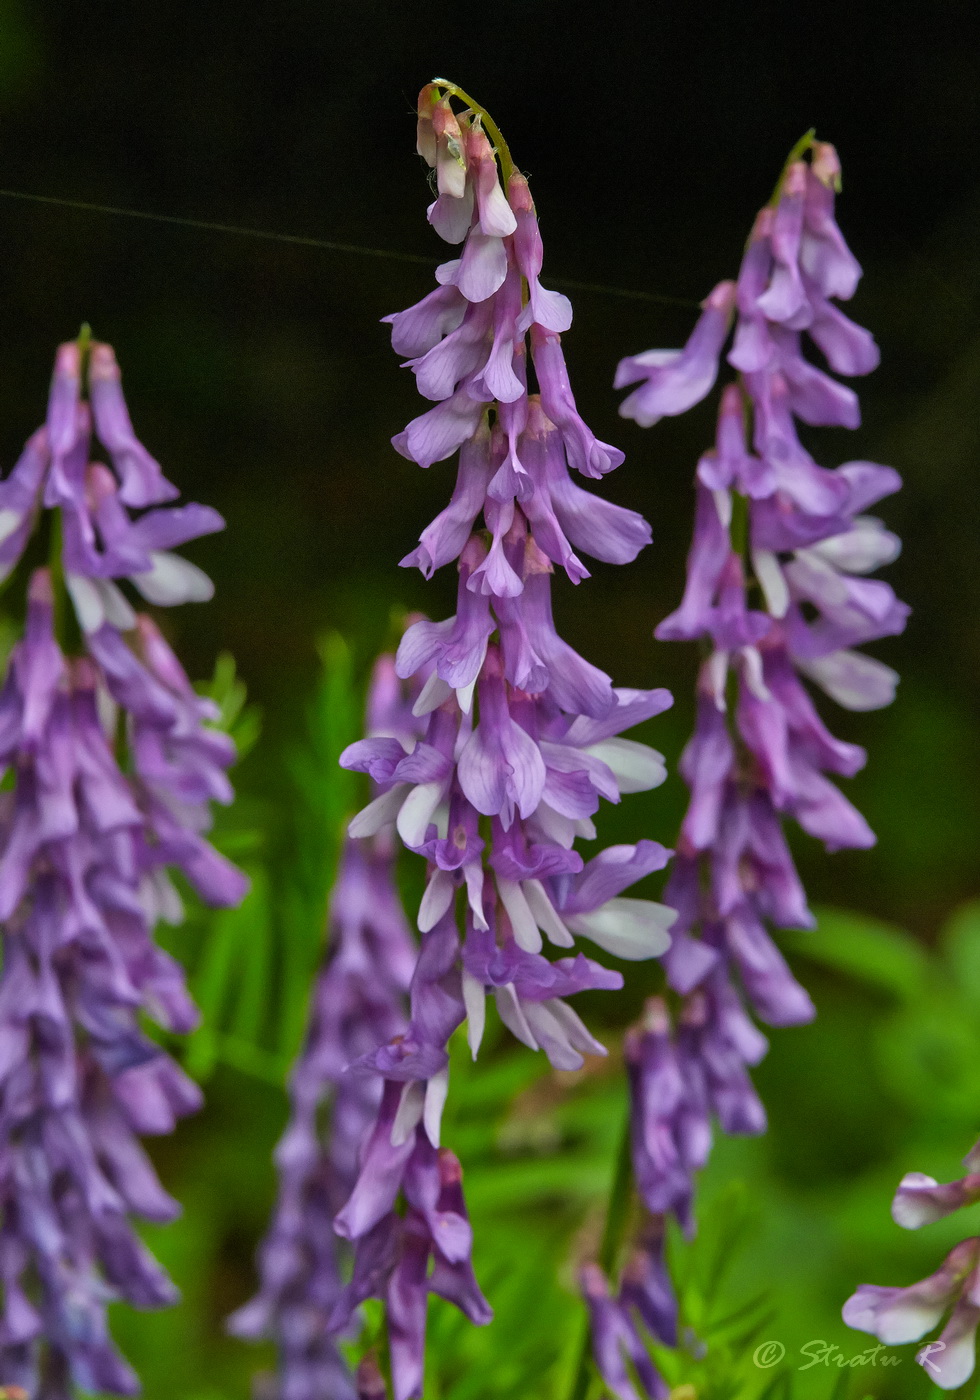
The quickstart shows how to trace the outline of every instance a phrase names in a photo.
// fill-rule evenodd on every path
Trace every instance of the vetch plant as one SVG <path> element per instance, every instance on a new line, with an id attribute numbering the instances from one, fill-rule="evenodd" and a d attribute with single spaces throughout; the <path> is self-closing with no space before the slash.
<path id="1" fill-rule="evenodd" d="M 404 1032 L 407 1022 L 407 995 L 415 961 L 415 945 L 394 883 L 397 843 L 390 829 L 364 841 L 346 838 L 331 896 L 325 957 L 315 985 L 305 1043 L 290 1078 L 291 1119 L 275 1153 L 280 1182 L 279 1199 L 259 1256 L 260 1294 L 230 1319 L 229 1329 L 242 1337 L 274 1337 L 280 1349 L 281 1392 L 285 1400 L 313 1400 L 326 1395 L 344 1400 L 359 1392 L 337 1345 L 335 1317 L 347 1320 L 359 1302 L 343 1284 L 341 1244 L 333 1230 L 333 1218 L 349 1196 L 358 1175 L 359 1152 L 381 1102 L 381 1082 L 375 1076 L 347 1073 L 351 1063 Z M 367 730 L 372 737 L 402 738 L 410 743 L 418 729 L 405 688 L 394 674 L 394 657 L 382 655 L 375 664 L 368 695 Z M 320 1134 L 320 1118 L 329 1111 L 329 1133 Z"/>
<path id="2" fill-rule="evenodd" d="M 247 881 L 206 841 L 211 801 L 230 802 L 231 740 L 209 727 L 217 708 L 196 694 L 155 622 L 133 608 L 115 580 L 128 580 L 150 603 L 169 605 L 211 597 L 211 580 L 172 549 L 224 525 L 218 513 L 203 505 L 167 506 L 179 494 L 133 433 L 112 349 L 83 335 L 58 350 L 46 420 L 0 487 L 0 569 L 9 577 L 45 516 L 50 538 L 50 564 L 30 574 L 24 634 L 12 653 L 0 702 L 0 917 L 4 945 L 0 993 L 0 1273 L 3 1284 L 0 1377 L 45 1400 L 68 1397 L 74 1387 L 128 1394 L 138 1391 L 137 1377 L 112 1345 L 105 1306 L 118 1297 L 142 1309 L 173 1303 L 177 1291 L 135 1233 L 132 1217 L 167 1222 L 180 1210 L 160 1184 L 137 1136 L 171 1131 L 177 1118 L 200 1107 L 200 1091 L 142 1027 L 144 1015 L 170 1031 L 189 1032 L 197 1018 L 179 965 L 153 943 L 156 922 L 179 923 L 183 907 L 167 870 L 175 867 L 208 904 L 231 905 L 243 898 Z M 93 426 L 112 467 L 92 460 Z"/>
<path id="3" fill-rule="evenodd" d="M 438 402 L 394 440 L 400 451 L 424 467 L 461 449 L 453 502 L 422 534 L 419 548 L 403 562 L 426 572 L 458 558 L 460 581 L 456 616 L 442 623 L 416 622 L 407 632 L 397 654 L 398 673 L 425 681 L 414 712 L 428 717 L 426 737 L 411 755 L 370 742 L 349 749 L 344 762 L 371 772 L 385 791 L 351 826 L 354 835 L 393 819 L 405 844 L 427 856 L 431 870 L 419 922 L 425 935 L 450 913 L 457 888 L 466 894 L 462 979 L 471 1049 L 479 1049 L 486 991 L 492 991 L 504 1022 L 533 1049 L 544 1048 L 557 1068 L 574 1068 L 595 1044 L 561 998 L 577 990 L 620 982 L 581 954 L 554 964 L 543 956 L 544 938 L 559 949 L 572 949 L 575 933 L 622 957 L 648 957 L 664 950 L 672 914 L 659 904 L 618 898 L 622 890 L 665 863 L 668 853 L 655 842 L 611 849 L 585 866 L 574 839 L 592 839 L 599 800 L 656 786 L 665 776 L 661 755 L 619 734 L 670 704 L 667 692 L 620 690 L 557 636 L 550 611 L 551 575 L 559 565 L 576 583 L 588 575 L 575 550 L 615 563 L 630 562 L 650 538 L 645 521 L 573 484 L 568 468 L 597 480 L 622 462 L 622 453 L 594 438 L 575 408 L 559 340 L 572 319 L 568 299 L 541 287 L 542 245 L 528 186 L 488 116 L 460 92 L 470 111 L 454 115 L 452 85 L 432 84 L 420 97 L 419 149 L 435 170 L 438 193 L 428 217 L 444 239 L 463 244 L 461 256 L 437 270 L 440 287 L 417 306 L 390 318 L 394 347 L 407 356 L 422 393 Z M 540 392 L 526 388 L 529 355 Z"/>
<path id="4" fill-rule="evenodd" d="M 592 1311 L 597 1365 L 618 1400 L 635 1400 L 636 1391 L 621 1362 L 630 1355 L 646 1395 L 661 1397 L 664 1387 L 639 1366 L 638 1323 L 660 1344 L 676 1344 L 676 1318 L 662 1264 L 662 1219 L 671 1213 L 687 1233 L 694 1231 L 693 1175 L 708 1159 L 714 1118 L 726 1133 L 763 1133 L 767 1118 L 747 1072 L 766 1052 L 767 1042 L 746 1011 L 777 1027 L 806 1022 L 814 1009 L 770 936 L 769 929 L 815 926 L 782 829 L 788 816 L 831 851 L 874 844 L 868 825 L 827 775 L 851 776 L 865 763 L 864 751 L 829 734 L 804 683 L 807 679 L 847 709 L 868 710 L 890 703 L 898 676 L 856 647 L 903 630 L 908 611 L 886 583 L 865 576 L 897 556 L 900 542 L 867 509 L 901 485 L 893 469 L 861 460 L 830 469 L 818 465 L 798 436 L 796 423 L 856 428 L 860 421 L 857 394 L 803 355 L 806 335 L 835 373 L 848 376 L 869 373 L 879 361 L 874 340 L 834 305 L 853 294 L 861 271 L 835 223 L 834 198 L 840 175 L 836 151 L 808 134 L 791 153 L 772 199 L 755 221 L 737 280 L 719 283 L 683 351 L 648 351 L 621 361 L 615 386 L 633 386 L 620 411 L 645 427 L 691 408 L 713 388 L 734 323 L 727 359 L 738 375 L 721 393 L 716 443 L 697 464 L 695 528 L 682 603 L 655 631 L 658 639 L 700 641 L 704 657 L 699 674 L 696 730 L 679 764 L 691 793 L 664 899 L 679 913 L 665 964 L 667 996 L 655 998 L 626 1041 L 631 1090 L 633 1179 L 648 1218 L 629 1256 L 615 1303 L 602 1276 L 587 1270 L 582 1283 Z"/>
<path id="5" fill-rule="evenodd" d="M 566 1000 L 580 990 L 621 987 L 622 977 L 577 949 L 576 936 L 629 960 L 663 953 L 674 913 L 653 901 L 622 897 L 632 883 L 663 867 L 670 853 L 654 840 L 609 848 L 586 863 L 574 843 L 596 836 L 592 819 L 601 801 L 659 785 L 665 775 L 661 755 L 620 735 L 671 704 L 667 692 L 620 689 L 557 636 L 551 612 L 551 578 L 556 566 L 577 583 L 589 575 L 579 553 L 613 563 L 629 563 L 651 537 L 644 519 L 574 484 L 569 471 L 597 480 L 621 463 L 624 454 L 595 438 L 577 411 L 559 339 L 572 323 L 569 302 L 540 284 L 543 250 L 531 193 L 494 124 L 479 106 L 452 84 L 434 82 L 419 97 L 418 149 L 434 171 L 437 193 L 428 220 L 461 254 L 437 270 L 438 287 L 416 306 L 389 317 L 394 348 L 414 371 L 421 394 L 435 403 L 393 440 L 401 453 L 425 468 L 459 452 L 456 486 L 449 506 L 423 531 L 418 548 L 402 562 L 426 574 L 457 560 L 459 579 L 457 614 L 444 622 L 415 621 L 405 633 L 395 661 L 398 676 L 411 683 L 416 731 L 378 732 L 347 748 L 343 765 L 370 774 L 377 795 L 349 826 L 354 841 L 376 842 L 394 827 L 403 844 L 427 861 L 427 883 L 417 917 L 420 938 L 404 1030 L 350 1061 L 350 1075 L 373 1075 L 381 1102 L 361 1145 L 358 1174 L 334 1227 L 353 1247 L 353 1272 L 327 1324 L 334 1335 L 348 1331 L 358 1304 L 373 1296 L 386 1304 L 388 1352 L 395 1400 L 422 1395 L 428 1294 L 447 1297 L 477 1324 L 492 1317 L 470 1265 L 471 1239 L 458 1160 L 440 1141 L 441 1112 L 449 1090 L 447 1040 L 464 1021 L 474 1058 L 483 1038 L 488 992 L 509 1031 L 560 1069 L 578 1069 L 585 1055 L 606 1053 Z M 283 1394 L 308 1394 L 287 1346 L 281 1346 Z M 367 1365 L 360 1385 L 377 1388 L 377 1371 Z M 532 364 L 538 388 L 527 388 Z"/>

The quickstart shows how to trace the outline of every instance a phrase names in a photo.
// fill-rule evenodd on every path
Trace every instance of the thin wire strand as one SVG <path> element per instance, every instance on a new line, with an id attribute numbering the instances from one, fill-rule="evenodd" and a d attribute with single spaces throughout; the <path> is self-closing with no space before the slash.
<path id="1" fill-rule="evenodd" d="M 106 214 L 202 231 L 219 233 L 328 251 L 435 267 L 440 260 L 422 255 L 396 250 L 374 248 L 362 245 L 214 222 L 179 216 L 98 204 L 84 201 L 0 188 L 0 198 L 40 204 L 90 213 Z M 627 299 L 672 305 L 687 309 L 699 307 L 696 301 L 669 295 L 560 278 L 550 278 L 553 284 L 572 290 Z"/>

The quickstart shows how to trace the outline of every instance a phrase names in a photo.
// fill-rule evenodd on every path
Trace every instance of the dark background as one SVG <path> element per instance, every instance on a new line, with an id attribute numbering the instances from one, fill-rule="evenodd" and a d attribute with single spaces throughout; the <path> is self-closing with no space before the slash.
<path id="1" fill-rule="evenodd" d="M 676 710 L 649 727 L 673 769 L 691 724 L 696 648 L 653 643 L 651 629 L 678 601 L 691 525 L 693 466 L 713 435 L 713 402 L 645 433 L 618 418 L 611 375 L 622 354 L 684 342 L 701 299 L 719 278 L 734 275 L 754 212 L 768 198 L 788 150 L 808 126 L 838 145 L 845 173 L 838 217 L 866 272 L 852 310 L 880 339 L 882 368 L 860 385 L 865 421 L 859 432 L 813 431 L 807 443 L 825 466 L 861 456 L 897 465 L 907 487 L 880 512 L 906 545 L 888 576 L 914 609 L 907 633 L 873 649 L 904 675 L 895 706 L 865 717 L 825 711 L 834 731 L 869 746 L 869 768 L 850 786 L 881 838 L 876 851 L 826 856 L 813 842 L 795 843 L 813 900 L 895 920 L 929 943 L 952 909 L 979 891 L 980 787 L 977 698 L 980 645 L 979 497 L 980 181 L 976 167 L 980 54 L 971 4 L 566 4 L 503 0 L 492 6 L 144 0 L 135 4 L 0 0 L 0 183 L 5 189 L 368 246 L 440 261 L 447 253 L 426 223 L 427 173 L 414 152 L 414 96 L 436 74 L 459 82 L 493 113 L 532 184 L 546 245 L 545 282 L 572 279 L 668 299 L 573 291 L 576 320 L 564 343 L 581 411 L 599 435 L 624 447 L 628 461 L 600 489 L 650 518 L 656 542 L 628 569 L 599 567 L 580 589 L 556 585 L 560 629 L 621 684 L 671 686 Z M 349 638 L 361 669 L 390 636 L 392 608 L 452 612 L 456 579 L 446 569 L 430 584 L 396 566 L 451 491 L 452 465 L 422 471 L 393 452 L 388 441 L 420 407 L 410 374 L 399 369 L 379 317 L 416 301 L 433 286 L 427 266 L 0 198 L 0 463 L 5 471 L 43 415 L 53 350 L 85 320 L 118 350 L 136 429 L 186 495 L 218 506 L 229 529 L 189 549 L 219 585 L 215 602 L 167 619 L 192 676 L 207 676 L 220 649 L 230 649 L 264 714 L 264 738 L 237 774 L 248 810 L 263 813 L 270 846 L 289 829 L 284 751 L 295 742 L 317 670 L 316 637 L 332 628 Z M 799 1261 L 839 1247 L 846 1257 L 812 1278 L 822 1303 L 798 1302 L 799 1337 L 816 1336 L 857 1281 L 911 1281 L 939 1262 L 929 1239 L 899 1258 L 886 1207 L 899 1172 L 915 1167 L 951 1176 L 975 1126 L 975 1074 L 957 1125 L 930 1079 L 913 1114 L 903 1060 L 882 1079 L 868 1068 L 882 1006 L 809 969 L 821 1016 L 814 1028 L 784 1033 L 759 1076 L 774 1128 L 762 1143 L 726 1145 L 713 1171 L 761 1180 L 771 1222 L 760 1273 L 798 1291 Z M 250 1260 L 274 1187 L 267 1153 L 284 1119 L 282 1091 L 224 1067 L 209 1084 L 207 1111 L 158 1152 L 165 1178 L 186 1206 L 185 1224 L 149 1234 L 184 1289 L 185 1306 L 151 1322 L 119 1311 L 118 1327 L 153 1396 L 244 1394 L 251 1355 L 220 1337 L 221 1319 L 252 1287 Z M 684 800 L 675 772 L 664 789 L 605 815 L 604 838 L 672 838 Z M 936 1152 L 898 1147 L 925 1122 Z M 949 1002 L 940 999 L 932 1022 L 945 1026 Z M 980 1062 L 968 1032 L 963 1064 Z"/>
<path id="2" fill-rule="evenodd" d="M 719 277 L 733 275 L 754 210 L 767 198 L 788 148 L 809 125 L 838 145 L 845 173 L 839 218 L 866 271 L 853 312 L 879 336 L 884 364 L 864 385 L 861 431 L 813 433 L 811 447 L 826 465 L 859 455 L 897 464 L 907 489 L 882 512 L 907 545 L 890 576 L 915 609 L 907 635 L 878 649 L 906 678 L 892 713 L 833 722 L 871 747 L 869 772 L 854 787 L 884 839 L 873 856 L 801 857 L 815 893 L 898 916 L 927 933 L 945 908 L 974 887 L 978 838 L 976 676 L 980 659 L 977 460 L 978 297 L 977 46 L 969 3 L 834 6 L 499 3 L 492 7 L 308 3 L 45 4 L 8 0 L 0 8 L 0 183 L 11 189 L 439 257 L 444 251 L 425 222 L 426 174 L 413 150 L 416 89 L 435 73 L 459 81 L 493 112 L 532 183 L 545 235 L 547 274 L 688 300 L 689 307 L 580 291 L 566 350 L 582 411 L 597 432 L 627 449 L 627 462 L 602 488 L 650 518 L 656 542 L 630 570 L 596 569 L 594 582 L 557 600 L 566 634 L 621 683 L 670 683 L 679 696 L 675 717 L 657 732 L 673 761 L 690 720 L 691 648 L 652 644 L 650 629 L 678 598 L 688 537 L 693 464 L 712 434 L 712 405 L 646 433 L 617 419 L 610 377 L 621 354 L 684 340 L 699 300 Z M 0 199 L 2 299 L 0 454 L 7 464 L 42 415 L 52 349 L 84 320 L 118 348 L 136 428 L 183 490 L 222 509 L 229 529 L 194 552 L 219 583 L 216 602 L 174 621 L 191 672 L 205 673 L 217 648 L 230 646 L 266 716 L 265 771 L 277 737 L 288 734 L 312 672 L 314 635 L 329 625 L 358 638 L 363 655 L 382 642 L 391 604 L 450 612 L 454 583 L 446 571 L 430 586 L 395 567 L 451 488 L 448 463 L 424 473 L 392 452 L 387 441 L 418 409 L 411 375 L 399 371 L 378 317 L 415 301 L 433 285 L 424 266 Z M 651 819 L 672 823 L 683 796 L 673 783 Z"/>

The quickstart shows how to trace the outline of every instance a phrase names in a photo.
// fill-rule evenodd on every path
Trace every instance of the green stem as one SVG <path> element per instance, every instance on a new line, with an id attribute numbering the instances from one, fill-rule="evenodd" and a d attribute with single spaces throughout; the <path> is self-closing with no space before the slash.
<path id="1" fill-rule="evenodd" d="M 516 168 L 508 146 L 496 124 L 485 109 L 477 103 L 459 86 L 447 80 L 435 78 L 432 83 L 446 90 L 446 96 L 455 96 L 480 117 L 500 161 L 505 186 Z"/>
<path id="2" fill-rule="evenodd" d="M 631 1123 L 628 1107 L 619 1144 L 598 1261 L 604 1273 L 610 1275 L 616 1262 L 631 1204 L 632 1182 Z M 584 1329 L 569 1400 L 585 1400 L 591 1379 L 591 1331 L 587 1320 Z"/>
<path id="3" fill-rule="evenodd" d="M 570 1400 L 585 1400 L 591 1377 L 590 1368 L 591 1336 L 589 1323 L 586 1319 L 580 1346 L 578 1363 L 576 1369 L 573 1387 L 570 1393 Z"/>
<path id="4" fill-rule="evenodd" d="M 53 630 L 55 636 L 64 647 L 65 641 L 64 633 L 65 619 L 66 587 L 64 577 L 62 552 L 63 548 L 63 535 L 62 512 L 60 508 L 52 511 L 50 525 L 49 558 L 48 563 L 51 580 L 53 597 Z"/>
<path id="5" fill-rule="evenodd" d="M 803 156 L 814 144 L 816 137 L 816 128 L 811 128 L 802 135 L 792 148 L 785 162 L 769 203 L 769 207 L 775 207 L 779 202 L 786 177 L 791 166 Z"/>
<path id="6" fill-rule="evenodd" d="M 616 1261 L 631 1202 L 632 1188 L 632 1168 L 630 1111 L 628 1107 L 619 1144 L 613 1182 L 607 1211 L 605 1227 L 599 1254 L 599 1264 L 607 1275 L 611 1272 Z"/>
<path id="7" fill-rule="evenodd" d="M 53 593 L 53 622 L 54 634 L 64 650 L 68 648 L 68 638 L 64 635 L 69 613 L 63 563 L 63 512 L 59 507 L 51 512 L 48 565 Z M 90 324 L 86 322 L 81 325 L 77 339 L 79 354 L 79 369 L 81 381 L 85 385 L 87 365 L 92 341 L 92 334 Z"/>
<path id="8" fill-rule="evenodd" d="M 85 321 L 81 326 L 77 340 L 80 353 L 80 370 L 83 384 L 85 380 L 85 375 L 92 339 L 91 325 Z"/>
<path id="9" fill-rule="evenodd" d="M 747 497 L 738 492 L 732 492 L 732 516 L 730 528 L 731 550 L 740 556 L 744 556 L 748 545 L 748 528 L 749 522 Z"/>

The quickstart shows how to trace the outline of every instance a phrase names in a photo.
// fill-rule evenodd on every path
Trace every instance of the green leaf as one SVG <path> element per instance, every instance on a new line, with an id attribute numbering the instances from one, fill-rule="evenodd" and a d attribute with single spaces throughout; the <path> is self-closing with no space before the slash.
<path id="1" fill-rule="evenodd" d="M 768 1382 L 759 1394 L 758 1400 L 788 1400 L 792 1393 L 792 1377 L 788 1371 L 780 1371 Z"/>
<path id="2" fill-rule="evenodd" d="M 279 1088 L 283 1087 L 291 1066 L 287 1060 L 248 1041 L 232 1035 L 217 1036 L 217 1049 L 220 1060 L 231 1067 Z"/>
<path id="3" fill-rule="evenodd" d="M 269 892 L 266 872 L 260 867 L 250 869 L 251 890 L 240 906 L 211 913 L 203 937 L 203 951 L 189 979 L 190 990 L 202 1014 L 202 1025 L 189 1038 L 185 1064 L 190 1073 L 202 1079 L 209 1075 L 219 1059 L 222 1033 L 232 1029 L 241 1038 L 257 1041 L 266 1007 L 271 930 L 269 923 Z"/>
<path id="4" fill-rule="evenodd" d="M 980 1099 L 980 1031 L 975 1018 L 950 999 L 930 998 L 922 1003 L 905 1008 L 878 1030 L 875 1039 L 876 1053 L 886 1082 L 899 1100 L 920 1111 L 925 1109 L 967 1125 L 975 1123 L 977 1103 Z"/>
<path id="5" fill-rule="evenodd" d="M 247 899 L 248 915 L 239 922 L 237 933 L 238 988 L 233 1008 L 228 1020 L 229 1031 L 238 1039 L 254 1045 L 259 1043 L 267 1018 L 269 989 L 273 984 L 273 950 L 268 876 L 263 868 L 252 872 L 252 887 Z"/>
<path id="6" fill-rule="evenodd" d="M 221 652 L 216 660 L 214 672 L 210 681 L 197 685 L 198 691 L 215 702 L 219 709 L 219 717 L 214 723 L 214 727 L 228 733 L 235 743 L 239 762 L 253 748 L 258 739 L 261 729 L 261 713 L 255 705 L 246 707 L 247 691 L 245 684 L 238 677 L 234 658 L 229 652 Z"/>
<path id="7" fill-rule="evenodd" d="M 940 947 L 944 953 L 957 987 L 974 1007 L 980 1006 L 980 900 L 974 900 L 958 908 L 944 928 L 940 937 Z"/>
<path id="8" fill-rule="evenodd" d="M 812 932 L 788 931 L 780 935 L 781 946 L 787 951 L 848 974 L 858 980 L 908 1002 L 920 996 L 930 970 L 926 952 L 912 935 L 896 927 L 861 913 L 823 908 L 817 911 L 818 927 Z"/>

